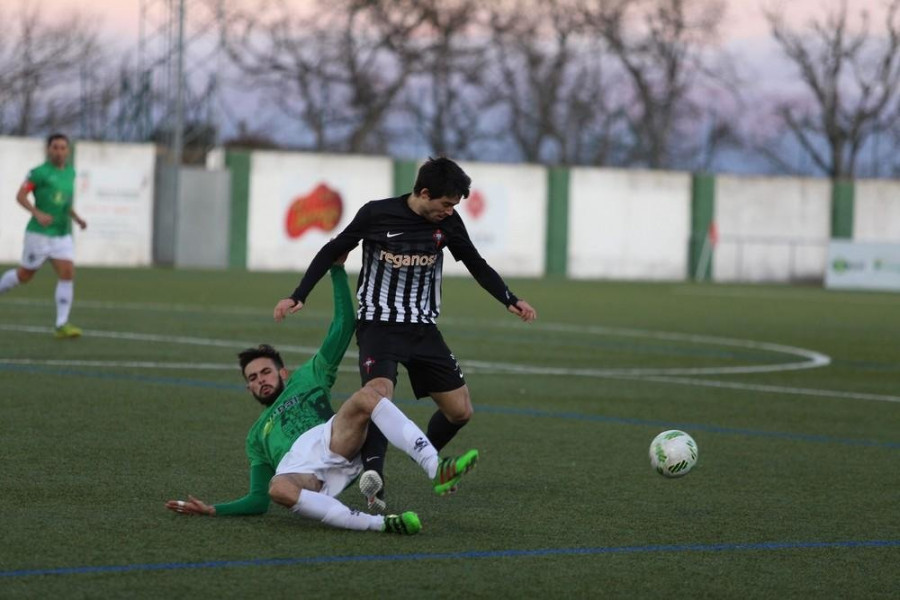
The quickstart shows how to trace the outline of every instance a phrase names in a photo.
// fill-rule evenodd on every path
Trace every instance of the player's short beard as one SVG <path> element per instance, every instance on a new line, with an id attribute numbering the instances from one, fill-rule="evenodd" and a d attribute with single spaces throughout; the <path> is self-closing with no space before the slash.
<path id="1" fill-rule="evenodd" d="M 271 406 L 284 390 L 285 387 L 283 378 L 279 375 L 278 379 L 278 383 L 274 390 L 269 395 L 258 395 L 254 392 L 253 395 L 261 404 L 267 407 Z"/>

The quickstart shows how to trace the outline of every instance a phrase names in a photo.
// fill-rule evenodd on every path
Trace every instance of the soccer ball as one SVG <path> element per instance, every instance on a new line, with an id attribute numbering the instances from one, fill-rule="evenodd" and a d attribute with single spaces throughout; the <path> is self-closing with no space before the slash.
<path id="1" fill-rule="evenodd" d="M 698 458 L 698 447 L 693 438 L 685 432 L 678 430 L 667 430 L 656 436 L 650 445 L 649 454 L 651 465 L 658 473 L 666 477 L 672 478 L 684 476 L 695 466 Z"/>

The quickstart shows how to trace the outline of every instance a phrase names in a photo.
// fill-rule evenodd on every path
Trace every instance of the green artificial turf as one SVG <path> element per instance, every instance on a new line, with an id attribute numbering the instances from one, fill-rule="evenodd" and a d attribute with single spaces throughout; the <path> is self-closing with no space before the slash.
<path id="1" fill-rule="evenodd" d="M 0 297 L 0 598 L 219 598 L 228 597 L 447 598 L 700 597 L 895 597 L 900 587 L 900 342 L 900 297 L 891 294 L 832 292 L 810 287 L 511 280 L 513 292 L 535 305 L 540 319 L 530 326 L 519 322 L 470 279 L 445 279 L 441 330 L 465 369 L 476 414 L 447 450 L 480 449 L 482 460 L 453 497 L 435 498 L 422 472 L 397 449 L 387 455 L 388 508 L 418 511 L 425 529 L 415 538 L 336 530 L 302 519 L 274 505 L 264 517 L 186 518 L 164 510 L 164 501 L 192 494 L 211 503 L 243 496 L 248 480 L 243 438 L 260 409 L 242 386 L 234 355 L 247 345 L 266 341 L 280 347 L 291 366 L 302 363 L 321 341 L 331 316 L 329 281 L 322 280 L 302 312 L 277 325 L 270 316 L 273 305 L 295 287 L 298 274 L 83 268 L 78 271 L 72 321 L 86 331 L 78 341 L 52 337 L 54 275 L 45 268 L 34 281 Z M 683 479 L 666 480 L 650 469 L 647 447 L 658 431 L 686 429 L 699 443 L 699 465 Z M 395 401 L 424 428 L 434 408 L 430 400 L 415 401 L 402 371 Z M 353 343 L 335 388 L 336 404 L 359 387 Z M 363 509 L 362 498 L 351 487 L 340 498 L 352 508 Z M 806 369 L 814 356 L 831 364 Z"/>

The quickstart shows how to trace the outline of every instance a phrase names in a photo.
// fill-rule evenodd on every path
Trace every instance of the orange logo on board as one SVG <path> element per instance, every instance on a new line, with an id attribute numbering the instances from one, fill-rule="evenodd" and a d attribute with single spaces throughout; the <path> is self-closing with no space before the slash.
<path id="1" fill-rule="evenodd" d="M 484 196 L 480 191 L 474 190 L 463 205 L 467 210 L 467 211 L 473 218 L 478 219 L 484 211 L 486 207 L 486 201 Z"/>
<path id="2" fill-rule="evenodd" d="M 292 239 L 298 238 L 309 229 L 317 227 L 327 232 L 333 230 L 341 219 L 343 207 L 343 203 L 339 194 L 323 183 L 321 183 L 307 195 L 295 198 L 288 210 L 285 223 L 287 236 Z"/>

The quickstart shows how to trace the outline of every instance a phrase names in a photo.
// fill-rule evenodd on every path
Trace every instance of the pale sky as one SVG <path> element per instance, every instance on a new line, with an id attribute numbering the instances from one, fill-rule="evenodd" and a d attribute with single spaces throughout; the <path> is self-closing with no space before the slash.
<path id="1" fill-rule="evenodd" d="M 724 31 L 728 40 L 767 37 L 768 29 L 760 7 L 780 3 L 784 5 L 786 15 L 792 23 L 801 24 L 816 14 L 821 14 L 823 5 L 828 6 L 839 0 L 727 0 L 729 6 Z M 117 36 L 126 36 L 136 39 L 138 35 L 140 0 L 27 0 L 28 4 L 38 3 L 47 15 L 55 12 L 64 13 L 72 9 L 89 11 L 99 17 L 104 31 Z M 865 7 L 876 13 L 883 7 L 883 0 L 849 0 L 851 14 Z M 7 9 L 18 7 L 24 0 L 0 0 L 0 7 Z M 232 2 L 250 6 L 254 5 L 254 0 L 229 0 Z M 150 4 L 165 5 L 164 0 L 150 0 Z M 306 0 L 288 0 L 288 3 L 302 4 Z M 193 1 L 187 0 L 188 8 Z"/>

